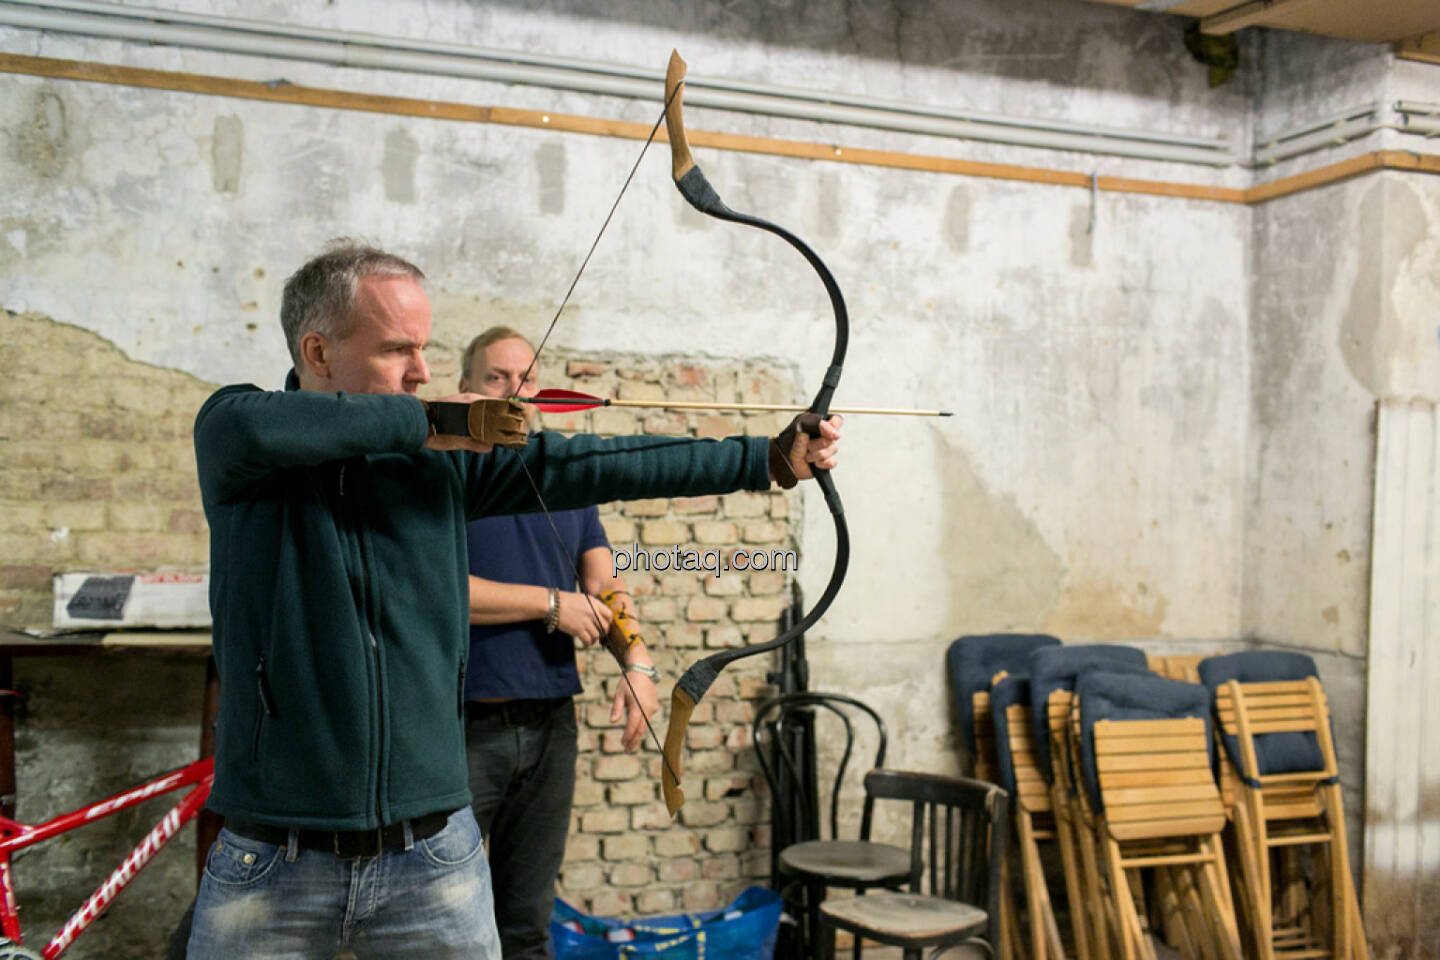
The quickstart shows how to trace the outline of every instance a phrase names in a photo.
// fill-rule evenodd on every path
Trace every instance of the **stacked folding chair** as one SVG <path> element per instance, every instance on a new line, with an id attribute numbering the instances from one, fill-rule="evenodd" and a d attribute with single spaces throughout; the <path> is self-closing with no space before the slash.
<path id="1" fill-rule="evenodd" d="M 1101 916 L 1095 912 L 1101 896 L 1096 848 L 1078 803 L 1069 762 L 1068 731 L 1072 692 L 1077 674 L 1086 668 L 1103 665 L 1122 670 L 1146 672 L 1146 655 L 1138 649 L 1113 643 L 1042 648 L 1031 654 L 1029 663 L 1032 721 L 1036 766 L 1049 789 L 1056 835 L 1064 876 L 1074 948 L 1079 960 L 1107 960 L 1109 935 Z"/>
<path id="2" fill-rule="evenodd" d="M 1120 673 L 1097 668 L 1082 673 L 1077 679 L 1072 707 L 1076 767 L 1087 814 L 1103 852 L 1109 894 L 1101 912 L 1114 922 L 1118 934 L 1108 956 L 1154 960 L 1155 952 L 1147 931 L 1144 891 L 1138 885 L 1138 870 L 1154 868 L 1156 904 L 1161 911 L 1167 941 L 1192 960 L 1241 960 L 1240 944 L 1221 838 L 1226 816 L 1212 771 L 1213 743 L 1209 722 L 1209 696 L 1204 687 L 1148 674 Z"/>
<path id="3" fill-rule="evenodd" d="M 1168 656 L 1146 655 L 1147 665 L 1150 671 L 1163 677 L 1174 680 L 1197 684 L 1201 682 L 1198 673 L 1198 662 L 1216 654 L 1200 654 L 1198 655 L 1172 655 Z"/>
<path id="4" fill-rule="evenodd" d="M 1028 921 L 1021 939 L 1034 960 L 1063 960 L 1065 953 L 1046 881 L 1041 846 L 1056 840 L 1052 802 L 1048 786 L 1037 765 L 1031 714 L 1031 690 L 1029 677 L 1023 673 L 1006 676 L 992 687 L 990 700 L 994 723 L 999 782 L 1010 794 L 1018 844 L 1016 852 L 1024 887 Z"/>
<path id="5" fill-rule="evenodd" d="M 964 748 L 971 761 L 970 775 L 977 779 L 1002 784 L 991 707 L 991 686 L 1011 674 L 1024 673 L 1031 652 L 1037 649 L 1060 646 L 1059 638 L 1042 634 L 990 634 L 963 636 L 952 642 L 947 653 L 948 665 Z M 1014 895 L 1011 878 L 1024 871 L 1013 871 L 1007 858 L 1000 902 L 1001 958 L 1045 956 L 1027 948 L 1021 929 L 1022 914 Z"/>
<path id="6" fill-rule="evenodd" d="M 997 783 L 998 772 L 990 705 L 990 689 L 994 682 L 1005 675 L 1025 672 L 1029 656 L 1034 650 L 1060 646 L 1060 639 L 1044 634 L 989 634 L 963 636 L 952 642 L 947 652 L 948 665 L 963 744 L 972 764 L 969 775 L 977 779 Z"/>
<path id="7" fill-rule="evenodd" d="M 1359 960 L 1368 956 L 1350 865 L 1340 787 L 1328 703 L 1311 658 L 1300 653 L 1259 651 L 1209 658 L 1199 663 L 1199 675 L 1212 694 L 1224 749 L 1238 773 L 1232 817 L 1239 870 L 1236 886 L 1253 956 L 1266 960 L 1285 958 L 1323 958 Z"/>

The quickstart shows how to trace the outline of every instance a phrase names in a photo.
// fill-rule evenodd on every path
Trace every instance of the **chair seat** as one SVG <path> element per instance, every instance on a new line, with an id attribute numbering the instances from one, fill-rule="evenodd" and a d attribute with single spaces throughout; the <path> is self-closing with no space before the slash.
<path id="1" fill-rule="evenodd" d="M 985 909 L 968 904 L 946 899 L 898 892 L 880 891 L 843 900 L 828 900 L 821 905 L 821 910 L 829 921 L 838 926 L 884 943 L 901 944 L 908 940 L 922 940 L 933 944 L 936 940 L 968 936 L 983 931 L 989 921 Z"/>
<path id="2" fill-rule="evenodd" d="M 909 877 L 911 859 L 909 850 L 885 844 L 862 841 L 819 840 L 793 844 L 784 848 L 779 855 L 780 868 L 790 874 L 819 878 L 831 883 L 873 885 L 894 881 L 902 882 Z"/>

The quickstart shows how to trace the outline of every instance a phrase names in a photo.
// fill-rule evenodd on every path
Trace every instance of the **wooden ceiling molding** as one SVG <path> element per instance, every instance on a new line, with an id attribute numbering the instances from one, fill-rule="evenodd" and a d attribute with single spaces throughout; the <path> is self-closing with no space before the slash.
<path id="1" fill-rule="evenodd" d="M 1440 52 L 1440 3 L 1435 0 L 1246 0 L 1238 3 L 1234 0 L 1091 0 L 1096 2 L 1154 12 L 1163 12 L 1200 19 L 1202 33 L 1225 34 L 1251 26 L 1310 33 L 1361 42 L 1414 44 L 1417 48 L 1428 33 L 1428 56 L 1414 58 L 1435 61 Z"/>

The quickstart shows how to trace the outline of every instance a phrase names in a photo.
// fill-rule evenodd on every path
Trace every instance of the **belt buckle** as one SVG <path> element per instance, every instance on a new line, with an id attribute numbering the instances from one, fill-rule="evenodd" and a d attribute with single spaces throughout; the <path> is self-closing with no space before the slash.
<path id="1" fill-rule="evenodd" d="M 351 860 L 369 857 L 379 857 L 384 851 L 383 826 L 373 831 L 357 831 L 349 835 L 355 849 L 342 849 L 341 837 L 342 833 L 337 831 L 332 836 L 332 845 L 336 857 L 340 859 L 347 859 Z M 373 852 L 359 842 L 362 836 L 369 840 L 373 835 L 374 843 Z M 344 846 L 349 848 L 352 844 L 348 843 Z"/>

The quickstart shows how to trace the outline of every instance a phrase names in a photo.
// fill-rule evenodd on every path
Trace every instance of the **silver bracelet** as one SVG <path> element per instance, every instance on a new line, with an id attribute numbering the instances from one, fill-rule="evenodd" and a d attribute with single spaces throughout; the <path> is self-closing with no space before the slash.
<path id="1" fill-rule="evenodd" d="M 558 628 L 559 614 L 559 590 L 553 587 L 549 589 L 549 601 L 548 610 L 544 620 L 544 623 L 547 633 L 552 633 Z"/>
<path id="2" fill-rule="evenodd" d="M 629 672 L 636 672 L 648 678 L 655 683 L 659 683 L 662 675 L 658 669 L 651 664 L 645 664 L 635 663 L 633 664 L 628 664 L 624 667 L 624 671 Z"/>

